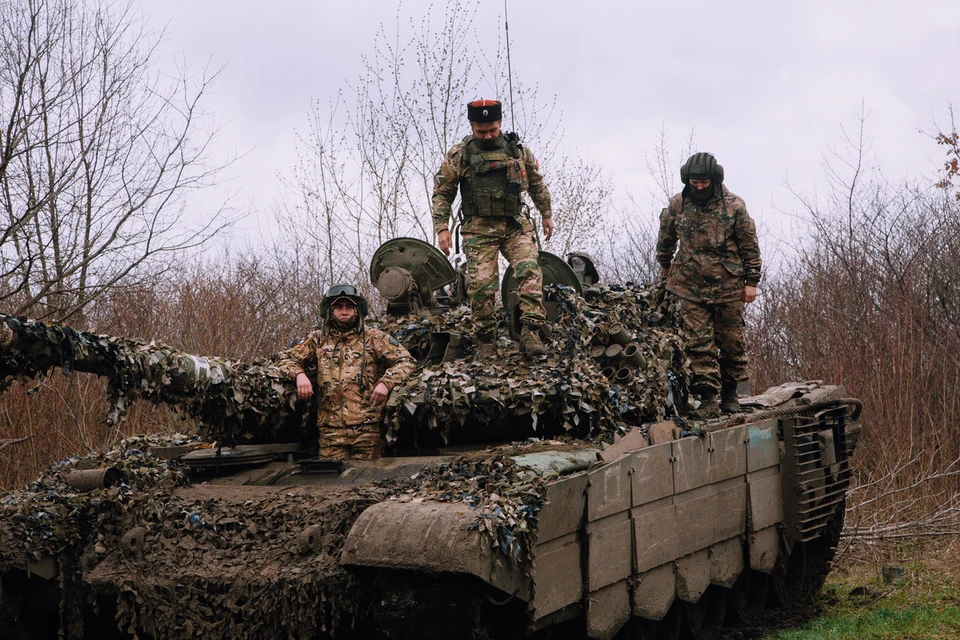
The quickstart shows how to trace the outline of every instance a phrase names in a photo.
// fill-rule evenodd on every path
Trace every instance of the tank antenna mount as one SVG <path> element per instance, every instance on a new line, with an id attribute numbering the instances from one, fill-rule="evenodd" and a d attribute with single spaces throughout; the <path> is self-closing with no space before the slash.
<path id="1" fill-rule="evenodd" d="M 509 29 L 507 11 L 507 0 L 504 0 L 504 17 L 505 29 L 506 47 L 508 67 L 508 80 L 510 96 L 510 116 L 511 130 L 515 130 L 514 107 L 511 60 L 510 49 L 510 44 Z"/>

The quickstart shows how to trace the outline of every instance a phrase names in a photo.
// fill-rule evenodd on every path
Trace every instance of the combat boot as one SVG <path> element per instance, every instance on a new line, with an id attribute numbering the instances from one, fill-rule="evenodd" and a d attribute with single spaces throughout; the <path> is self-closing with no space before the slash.
<path id="1" fill-rule="evenodd" d="M 541 340 L 539 333 L 539 328 L 535 328 L 525 325 L 521 328 L 520 344 L 522 350 L 531 355 L 545 355 L 547 351 Z"/>
<path id="2" fill-rule="evenodd" d="M 721 385 L 720 400 L 719 408 L 724 413 L 732 414 L 740 412 L 740 405 L 738 400 L 737 385 L 737 381 L 723 381 Z"/>
<path id="3" fill-rule="evenodd" d="M 482 342 L 478 344 L 473 357 L 473 362 L 490 362 L 496 360 L 498 356 L 497 345 L 493 342 Z"/>
<path id="4" fill-rule="evenodd" d="M 712 387 L 704 385 L 697 385 L 692 389 L 695 394 L 699 396 L 700 401 L 700 405 L 694 412 L 695 418 L 705 419 L 716 418 L 720 416 L 720 409 L 717 398 L 717 390 Z"/>

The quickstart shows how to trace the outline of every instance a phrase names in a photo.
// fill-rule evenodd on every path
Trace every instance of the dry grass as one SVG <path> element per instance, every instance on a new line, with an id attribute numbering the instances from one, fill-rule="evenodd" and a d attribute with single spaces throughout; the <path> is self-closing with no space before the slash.
<path id="1" fill-rule="evenodd" d="M 94 332 L 161 341 L 188 352 L 204 355 L 218 355 L 248 360 L 274 353 L 311 329 L 314 316 L 305 310 L 315 308 L 319 298 L 296 294 L 283 286 L 283 279 L 255 261 L 242 260 L 228 268 L 216 265 L 197 265 L 169 280 L 166 288 L 132 289 L 106 298 L 84 318 L 83 328 Z M 52 371 L 40 381 L 14 382 L 0 397 L 0 440 L 25 439 L 0 449 L 0 488 L 19 486 L 34 479 L 51 464 L 79 452 L 105 449 L 127 435 L 197 430 L 195 424 L 183 420 L 171 409 L 135 401 L 124 423 L 115 428 L 104 423 L 107 412 L 105 381 L 83 373 L 65 377 L 60 371 Z"/>
<path id="2" fill-rule="evenodd" d="M 847 532 L 866 541 L 878 542 L 960 535 L 960 422 L 960 219 L 955 204 L 915 190 L 886 195 L 881 184 L 863 191 L 852 191 L 841 212 L 828 214 L 809 205 L 813 228 L 796 261 L 765 281 L 761 304 L 753 309 L 748 329 L 755 383 L 759 387 L 786 379 L 820 379 L 845 386 L 848 393 L 863 400 L 862 435 L 854 461 L 855 485 L 848 498 Z"/>
<path id="3" fill-rule="evenodd" d="M 21 440 L 0 450 L 0 486 L 7 487 L 21 486 L 37 477 L 40 472 L 54 462 L 79 453 L 108 448 L 124 437 L 137 433 L 157 433 L 195 430 L 195 425 L 185 423 L 169 409 L 139 402 L 132 405 L 127 421 L 117 427 L 106 424 L 104 418 L 107 412 L 105 381 L 86 375 L 73 375 L 68 378 L 57 371 L 40 381 L 16 382 L 0 397 L 0 439 Z"/>

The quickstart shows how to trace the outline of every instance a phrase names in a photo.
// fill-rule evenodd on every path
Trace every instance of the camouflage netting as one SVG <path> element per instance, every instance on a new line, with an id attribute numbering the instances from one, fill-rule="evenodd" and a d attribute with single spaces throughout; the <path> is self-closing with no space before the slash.
<path id="1" fill-rule="evenodd" d="M 185 482 L 183 467 L 152 457 L 146 450 L 159 439 L 130 439 L 113 451 L 65 460 L 26 489 L 5 494 L 0 505 L 0 572 L 54 554 L 62 564 L 63 612 L 67 636 L 77 636 L 80 612 L 98 589 L 118 594 L 117 619 L 122 630 L 162 638 L 201 633 L 205 637 L 305 637 L 350 627 L 362 616 L 351 577 L 337 561 L 345 537 L 357 516 L 369 505 L 386 499 L 462 501 L 476 511 L 475 527 L 516 564 L 525 564 L 548 480 L 518 466 L 510 457 L 548 444 L 532 442 L 470 455 L 452 463 L 429 468 L 401 483 L 313 493 L 295 488 L 236 500 L 174 491 Z M 408 383 L 392 392 L 387 410 L 388 440 L 404 432 L 429 432 L 446 441 L 459 424 L 480 434 L 519 422 L 539 438 L 553 437 L 572 442 L 609 440 L 613 433 L 665 417 L 682 386 L 685 369 L 676 305 L 659 285 L 600 288 L 587 301 L 560 285 L 546 292 L 559 314 L 547 343 L 551 355 L 533 360 L 503 339 L 497 362 L 479 363 L 459 359 L 422 367 Z M 271 441 L 304 427 L 306 408 L 269 358 L 249 364 L 186 354 L 162 344 L 93 334 L 3 315 L 0 320 L 0 390 L 15 378 L 38 378 L 55 367 L 107 376 L 114 421 L 120 420 L 133 397 L 162 402 L 199 421 L 203 438 L 226 444 L 253 439 Z M 387 318 L 381 324 L 418 356 L 426 355 L 434 332 L 472 334 L 468 310 L 455 309 L 438 316 Z M 126 483 L 82 494 L 64 485 L 65 472 L 80 467 L 115 466 L 126 477 Z M 122 535 L 140 526 L 150 551 L 141 557 L 119 552 Z M 299 537 L 310 526 L 322 542 L 320 552 L 302 554 Z M 637 357 L 627 366 L 608 350 L 634 343 Z M 608 334 L 613 324 L 623 325 L 619 343 Z"/>
<path id="2" fill-rule="evenodd" d="M 10 492 L 0 500 L 0 573 L 25 566 L 51 554 L 61 565 L 63 627 L 68 638 L 82 636 L 81 609 L 92 606 L 97 592 L 118 594 L 116 621 L 121 630 L 160 639 L 200 634 L 204 637 L 303 638 L 349 629 L 366 616 L 358 584 L 337 562 L 344 540 L 357 516 L 367 507 L 383 500 L 464 502 L 477 511 L 477 527 L 504 553 L 520 564 L 533 535 L 547 480 L 519 466 L 509 456 L 547 446 L 543 443 L 477 453 L 421 472 L 400 482 L 313 491 L 303 487 L 246 487 L 233 493 L 226 485 L 199 485 L 189 491 L 176 491 L 188 483 L 184 465 L 152 456 L 154 448 L 197 442 L 195 438 L 130 438 L 109 452 L 71 458 L 57 464 L 26 489 Z M 64 480 L 70 471 L 109 466 L 121 470 L 123 483 L 81 494 Z M 140 554 L 123 539 L 137 529 L 145 540 Z M 315 540 L 305 547 L 306 532 Z"/>
<path id="3" fill-rule="evenodd" d="M 547 290 L 547 298 L 558 305 L 558 317 L 552 334 L 546 341 L 549 355 L 534 360 L 518 352 L 513 344 L 501 343 L 499 358 L 494 362 L 473 363 L 468 357 L 427 366 L 390 397 L 387 411 L 388 441 L 393 441 L 404 427 L 425 427 L 439 431 L 446 442 L 453 426 L 469 422 L 471 427 L 495 426 L 518 416 L 526 416 L 536 433 L 544 424 L 582 438 L 591 438 L 662 419 L 674 400 L 668 397 L 668 372 L 675 372 L 678 381 L 686 378 L 687 366 L 678 321 L 679 307 L 674 298 L 665 294 L 662 285 L 609 286 L 585 301 L 570 289 L 557 284 Z M 427 354 L 432 332 L 471 332 L 469 312 L 465 307 L 427 318 L 412 316 L 386 319 L 381 325 L 415 354 Z M 635 343 L 639 356 L 633 365 L 616 364 L 604 354 L 599 359 L 591 356 L 591 351 L 614 343 L 603 331 L 614 322 L 624 326 L 625 343 Z M 626 367 L 625 380 L 607 379 L 622 371 Z"/>
<path id="4" fill-rule="evenodd" d="M 78 568 L 84 555 L 101 556 L 106 551 L 105 542 L 118 539 L 127 529 L 144 502 L 160 506 L 173 489 L 187 482 L 184 468 L 176 464 L 156 459 L 147 452 L 150 441 L 146 439 L 133 439 L 106 453 L 93 453 L 68 459 L 53 466 L 47 473 L 24 489 L 7 492 L 0 500 L 0 575 L 12 568 L 25 569 L 45 557 L 56 556 L 61 568 L 61 585 L 64 595 L 61 607 L 73 636 L 79 635 L 79 610 L 84 603 L 76 597 L 81 592 Z M 70 487 L 65 478 L 71 471 L 111 467 L 118 470 L 125 480 L 121 484 L 84 493 Z"/>
<path id="5" fill-rule="evenodd" d="M 537 514 L 543 505 L 547 482 L 551 479 L 522 468 L 509 456 L 530 451 L 536 447 L 532 444 L 502 447 L 471 456 L 465 456 L 452 463 L 426 469 L 410 479 L 393 485 L 400 501 L 426 498 L 446 502 L 463 502 L 477 512 L 475 526 L 492 541 L 492 545 L 516 565 L 521 565 L 527 558 L 526 554 L 533 541 L 538 520 Z"/>
<path id="6" fill-rule="evenodd" d="M 427 366 L 391 394 L 386 413 L 388 442 L 393 442 L 402 429 L 435 431 L 447 442 L 453 426 L 468 423 L 471 429 L 522 418 L 537 433 L 545 423 L 553 433 L 566 432 L 581 438 L 598 437 L 623 428 L 661 419 L 671 404 L 667 381 L 674 372 L 682 380 L 686 370 L 676 302 L 658 285 L 609 286 L 586 301 L 568 288 L 556 284 L 547 291 L 547 298 L 557 305 L 559 317 L 547 342 L 550 355 L 533 360 L 517 352 L 513 345 L 500 347 L 501 357 L 494 363 L 472 363 L 468 357 Z M 307 430 L 308 406 L 297 400 L 295 386 L 275 367 L 277 356 L 248 363 L 187 354 L 160 343 L 95 334 L 10 316 L 0 316 L 0 391 L 14 379 L 38 378 L 53 368 L 91 372 L 109 378 L 110 422 L 121 421 L 134 397 L 165 404 L 198 421 L 201 435 L 224 444 L 258 441 L 294 440 Z M 472 323 L 467 309 L 461 307 L 436 316 L 387 317 L 380 325 L 400 340 L 416 356 L 426 356 L 433 332 L 463 332 L 468 342 Z M 591 351 L 614 343 L 602 330 L 616 322 L 624 327 L 624 339 L 636 345 L 638 365 L 591 356 Z"/>
<path id="7" fill-rule="evenodd" d="M 247 363 L 188 354 L 161 343 L 96 334 L 0 314 L 0 392 L 15 379 L 39 378 L 58 366 L 68 375 L 75 370 L 105 376 L 108 380 L 108 398 L 112 408 L 106 420 L 111 423 L 122 421 L 132 400 L 138 398 L 155 403 L 165 403 L 183 415 L 197 419 L 202 434 L 223 444 L 276 439 L 278 434 L 298 430 L 308 412 L 305 405 L 297 401 L 295 386 L 275 367 L 275 361 L 267 359 Z"/>

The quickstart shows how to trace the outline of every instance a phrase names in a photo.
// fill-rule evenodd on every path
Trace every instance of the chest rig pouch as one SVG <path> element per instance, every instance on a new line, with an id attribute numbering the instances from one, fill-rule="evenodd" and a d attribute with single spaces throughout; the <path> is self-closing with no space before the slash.
<path id="1" fill-rule="evenodd" d="M 501 143 L 495 150 L 482 150 L 472 135 L 464 139 L 468 169 L 460 184 L 463 213 L 465 217 L 516 217 L 522 215 L 522 202 L 521 197 L 524 168 L 522 158 L 522 148 L 519 144 L 516 134 L 510 133 L 500 138 Z"/>

